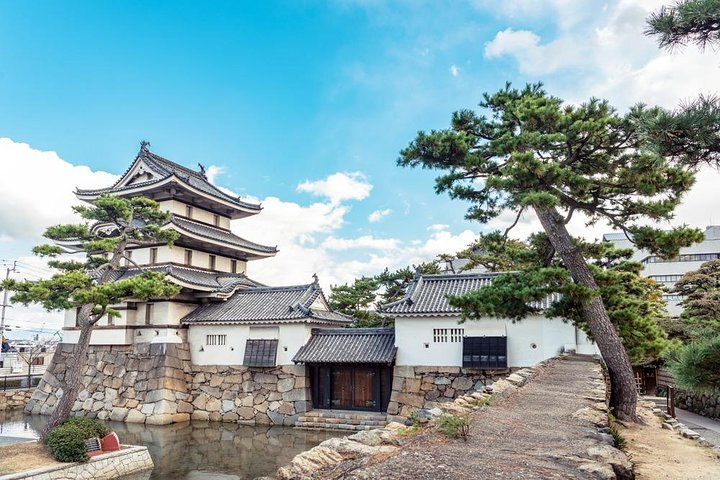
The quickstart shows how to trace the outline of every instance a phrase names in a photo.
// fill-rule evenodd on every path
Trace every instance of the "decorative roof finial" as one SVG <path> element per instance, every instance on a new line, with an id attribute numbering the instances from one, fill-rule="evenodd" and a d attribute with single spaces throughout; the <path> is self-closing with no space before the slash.
<path id="1" fill-rule="evenodd" d="M 140 148 L 141 152 L 147 152 L 149 151 L 148 148 L 150 146 L 150 142 L 146 141 L 147 140 L 142 140 L 140 143 Z"/>
<path id="2" fill-rule="evenodd" d="M 317 274 L 315 272 L 312 276 L 314 280 L 314 283 L 319 283 L 319 279 Z"/>
<path id="3" fill-rule="evenodd" d="M 207 179 L 206 171 L 206 167 L 200 163 L 198 163 L 198 165 L 200 173 L 203 177 L 203 178 Z"/>

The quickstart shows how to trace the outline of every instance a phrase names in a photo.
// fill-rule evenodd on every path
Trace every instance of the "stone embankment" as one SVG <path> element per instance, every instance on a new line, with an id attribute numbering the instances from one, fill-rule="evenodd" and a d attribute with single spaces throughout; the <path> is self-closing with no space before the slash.
<path id="1" fill-rule="evenodd" d="M 393 421 L 383 429 L 361 432 L 347 437 L 331 439 L 295 457 L 290 464 L 279 469 L 275 478 L 294 480 L 314 478 L 333 479 L 495 479 L 499 477 L 513 479 L 634 479 L 632 468 L 627 456 L 613 446 L 613 438 L 609 433 L 604 380 L 597 361 L 577 356 L 568 356 L 518 371 L 481 389 L 427 409 L 418 409 L 413 416 L 417 425 L 409 428 Z M 445 414 L 466 416 L 472 421 L 468 441 L 446 438 L 435 428 L 436 418 Z"/>
<path id="2" fill-rule="evenodd" d="M 137 344 L 132 346 L 91 346 L 82 380 L 83 387 L 73 408 L 74 414 L 104 420 L 123 421 L 128 423 L 167 424 L 187 421 L 191 419 L 256 424 L 293 425 L 299 416 L 308 410 L 310 395 L 304 366 L 291 365 L 271 368 L 253 368 L 242 366 L 199 366 L 191 364 L 188 344 Z M 72 355 L 73 345 L 64 344 L 57 349 L 52 361 L 25 410 L 34 414 L 50 414 L 62 394 L 60 383 L 65 373 L 68 357 Z"/>
<path id="3" fill-rule="evenodd" d="M 8 390 L 0 393 L 0 411 L 21 409 L 25 407 L 32 397 L 35 388 L 30 389 Z"/>
<path id="4" fill-rule="evenodd" d="M 680 390 L 676 390 L 675 395 L 675 406 L 688 411 L 710 418 L 720 419 L 720 392 L 700 394 L 694 394 Z"/>

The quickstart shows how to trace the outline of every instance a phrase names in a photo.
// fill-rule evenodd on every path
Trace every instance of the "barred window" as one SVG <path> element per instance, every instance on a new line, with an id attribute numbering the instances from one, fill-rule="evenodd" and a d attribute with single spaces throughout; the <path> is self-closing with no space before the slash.
<path id="1" fill-rule="evenodd" d="M 666 301 L 678 301 L 683 300 L 683 296 L 678 294 L 669 294 L 665 295 L 662 295 L 663 299 Z"/>
<path id="2" fill-rule="evenodd" d="M 206 335 L 206 345 L 210 346 L 213 345 L 226 345 L 226 335 L 224 334 L 213 334 L 209 335 Z"/>
<path id="3" fill-rule="evenodd" d="M 682 262 L 691 262 L 706 261 L 720 259 L 720 253 L 699 253 L 695 254 L 681 254 L 674 258 L 669 259 L 665 259 L 659 256 L 650 256 L 645 259 L 641 262 L 647 264 L 650 263 Z"/>
<path id="4" fill-rule="evenodd" d="M 433 329 L 433 343 L 458 343 L 462 341 L 464 334 L 464 328 L 453 328 L 451 329 Z"/>
<path id="5" fill-rule="evenodd" d="M 276 360 L 278 341 L 277 339 L 248 339 L 246 343 L 243 365 L 254 367 L 271 367 L 276 365 Z"/>

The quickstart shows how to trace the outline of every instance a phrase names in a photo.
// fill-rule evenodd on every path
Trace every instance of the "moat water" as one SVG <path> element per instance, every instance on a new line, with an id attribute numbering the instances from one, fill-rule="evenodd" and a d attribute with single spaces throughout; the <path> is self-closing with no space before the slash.
<path id="1" fill-rule="evenodd" d="M 232 480 L 244 480 L 272 474 L 281 466 L 288 464 L 296 454 L 314 447 L 321 442 L 338 434 L 330 432 L 308 432 L 287 427 L 243 426 L 235 424 L 209 422 L 190 422 L 161 426 L 147 426 L 140 424 L 128 424 L 116 422 L 106 422 L 111 429 L 117 433 L 121 443 L 147 446 L 156 468 L 150 474 L 128 477 L 127 480 L 162 479 L 194 480 L 207 479 Z M 0 412 L 0 437 L 12 437 L 37 438 L 37 433 L 46 423 L 48 417 L 35 415 L 24 415 L 22 411 Z"/>

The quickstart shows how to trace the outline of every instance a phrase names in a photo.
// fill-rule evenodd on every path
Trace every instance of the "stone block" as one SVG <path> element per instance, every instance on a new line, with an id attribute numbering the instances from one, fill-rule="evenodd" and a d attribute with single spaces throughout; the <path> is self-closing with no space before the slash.
<path id="1" fill-rule="evenodd" d="M 125 422 L 130 423 L 145 423 L 146 415 L 135 409 L 130 409 L 125 419 Z"/>
<path id="2" fill-rule="evenodd" d="M 221 402 L 218 398 L 214 398 L 210 397 L 212 398 L 208 398 L 206 404 L 205 409 L 209 412 L 219 412 L 221 407 Z"/>
<path id="3" fill-rule="evenodd" d="M 305 377 L 306 373 L 306 367 L 303 365 L 283 365 L 280 370 L 284 373 L 292 375 L 296 377 Z"/>
<path id="4" fill-rule="evenodd" d="M 453 382 L 447 377 L 442 376 L 444 377 L 439 377 L 435 378 L 433 383 L 436 385 L 449 385 Z"/>
<path id="5" fill-rule="evenodd" d="M 281 400 L 282 398 L 282 394 L 278 392 L 269 392 L 267 400 L 270 401 L 274 401 Z"/>
<path id="6" fill-rule="evenodd" d="M 285 378 L 287 379 L 282 379 L 277 382 L 277 391 L 281 393 L 289 392 L 290 391 L 294 388 L 295 382 L 295 378 Z"/>
<path id="7" fill-rule="evenodd" d="M 242 419 L 249 420 L 254 418 L 255 414 L 255 410 L 253 408 L 249 407 L 242 407 L 237 410 L 238 415 Z"/>
<path id="8" fill-rule="evenodd" d="M 159 389 L 157 390 L 153 390 L 148 392 L 145 397 L 145 402 L 156 402 L 161 400 L 174 401 L 175 397 L 174 392 L 166 389 Z"/>
<path id="9" fill-rule="evenodd" d="M 184 401 L 178 401 L 177 405 L 177 409 L 178 413 L 190 413 L 194 410 L 193 405 L 189 403 Z"/>
<path id="10" fill-rule="evenodd" d="M 418 395 L 414 394 L 400 393 L 395 396 L 395 400 L 400 404 L 414 406 L 412 407 L 421 408 L 423 405 L 424 401 L 422 397 Z"/>
<path id="11" fill-rule="evenodd" d="M 460 376 L 455 378 L 452 382 L 452 387 L 456 390 L 468 390 L 472 388 L 475 382 L 470 377 Z"/>
<path id="12" fill-rule="evenodd" d="M 209 416 L 208 412 L 199 410 L 195 410 L 191 415 L 191 419 L 197 421 L 207 421 L 209 420 Z"/>
<path id="13" fill-rule="evenodd" d="M 152 415 L 148 416 L 145 423 L 149 425 L 165 425 L 173 423 L 173 414 L 166 413 L 162 414 Z"/>
<path id="14" fill-rule="evenodd" d="M 271 384 L 275 384 L 279 381 L 277 375 L 268 374 L 262 373 L 256 373 L 254 377 L 255 382 L 260 383 Z"/>
<path id="15" fill-rule="evenodd" d="M 222 404 L 221 411 L 224 412 L 230 412 L 230 411 L 234 410 L 235 406 L 234 401 L 230 400 L 222 400 Z"/>
<path id="16" fill-rule="evenodd" d="M 190 414 L 186 413 L 177 413 L 172 415 L 172 423 L 179 423 L 186 422 L 190 421 Z"/>
<path id="17" fill-rule="evenodd" d="M 416 378 L 415 372 L 415 368 L 412 366 L 398 366 L 396 365 L 393 370 L 393 374 L 395 377 L 408 378 Z"/>
<path id="18" fill-rule="evenodd" d="M 126 408 L 116 407 L 114 408 L 113 408 L 110 414 L 110 419 L 114 421 L 124 421 L 128 413 L 128 409 Z"/>
<path id="19" fill-rule="evenodd" d="M 224 413 L 222 416 L 222 421 L 227 423 L 230 422 L 236 422 L 239 418 L 238 414 L 233 412 L 227 412 L 229 413 Z"/>
<path id="20" fill-rule="evenodd" d="M 271 423 L 270 418 L 264 413 L 260 413 L 260 412 L 255 415 L 255 423 L 259 425 L 268 425 Z"/>
<path id="21" fill-rule="evenodd" d="M 212 376 L 209 383 L 210 387 L 218 387 L 223 384 L 224 379 L 223 375 L 219 374 L 217 374 Z"/>
<path id="22" fill-rule="evenodd" d="M 161 400 L 156 402 L 153 410 L 153 415 L 166 414 L 172 414 L 177 413 L 177 403 L 167 400 Z"/>
<path id="23" fill-rule="evenodd" d="M 292 415 L 296 413 L 295 411 L 294 404 L 291 402 L 282 402 L 277 409 L 278 412 L 284 415 Z"/>
<path id="24" fill-rule="evenodd" d="M 145 415 L 151 415 L 153 412 L 154 408 L 154 404 L 152 403 L 147 403 L 142 405 L 141 412 Z"/>
<path id="25" fill-rule="evenodd" d="M 210 412 L 209 415 L 209 420 L 213 422 L 218 422 L 222 421 L 222 414 L 219 412 Z"/>
<path id="26" fill-rule="evenodd" d="M 411 393 L 419 393 L 422 382 L 420 379 L 410 378 L 406 378 L 404 382 L 404 386 L 403 388 L 404 392 Z"/>
<path id="27" fill-rule="evenodd" d="M 399 410 L 399 406 L 397 402 L 392 402 L 392 401 L 388 403 L 387 412 L 387 413 L 391 415 L 395 415 L 398 414 Z"/>
<path id="28" fill-rule="evenodd" d="M 268 411 L 267 414 L 268 418 L 269 418 L 271 423 L 277 425 L 282 425 L 285 417 L 284 415 L 278 412 Z"/>
<path id="29" fill-rule="evenodd" d="M 209 398 L 206 394 L 202 393 L 198 395 L 198 396 L 192 403 L 195 408 L 199 410 L 205 410 L 206 408 L 207 399 Z"/>
<path id="30" fill-rule="evenodd" d="M 283 393 L 283 400 L 288 401 L 296 401 L 307 400 L 309 397 L 306 392 L 306 389 L 294 389 L 290 391 Z"/>

